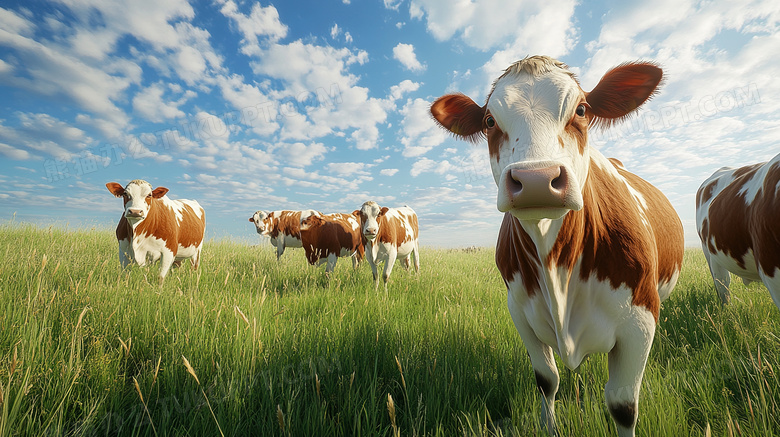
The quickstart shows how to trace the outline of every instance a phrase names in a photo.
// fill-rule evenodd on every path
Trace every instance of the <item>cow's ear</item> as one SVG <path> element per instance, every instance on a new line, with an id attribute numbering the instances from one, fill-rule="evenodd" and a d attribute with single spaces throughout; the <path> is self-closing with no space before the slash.
<path id="1" fill-rule="evenodd" d="M 105 184 L 107 188 L 114 196 L 119 197 L 123 196 L 125 192 L 124 187 L 123 187 L 119 184 L 115 182 L 110 182 Z"/>
<path id="2" fill-rule="evenodd" d="M 352 215 L 358 218 L 362 217 L 361 216 L 361 214 L 360 210 L 354 210 L 352 213 Z"/>
<path id="3" fill-rule="evenodd" d="M 389 208 L 387 207 L 382 207 L 380 211 L 379 217 L 380 216 L 384 215 L 388 212 Z"/>
<path id="4" fill-rule="evenodd" d="M 608 127 L 615 123 L 620 121 L 627 117 L 645 102 L 655 95 L 663 79 L 663 71 L 657 64 L 646 62 L 638 62 L 636 63 L 624 63 L 607 72 L 592 91 L 586 95 L 586 100 L 595 116 L 592 122 L 601 127 Z"/>
<path id="5" fill-rule="evenodd" d="M 152 197 L 158 199 L 164 196 L 164 195 L 170 190 L 164 187 L 158 187 L 152 191 Z"/>
<path id="6" fill-rule="evenodd" d="M 438 124 L 460 138 L 475 143 L 484 137 L 483 130 L 483 120 L 485 113 L 485 108 L 478 105 L 470 98 L 462 94 L 449 94 L 438 98 L 430 107 L 431 114 Z"/>
<path id="7" fill-rule="evenodd" d="M 249 222 L 253 222 L 254 224 L 254 219 L 255 218 L 251 217 L 249 218 Z"/>

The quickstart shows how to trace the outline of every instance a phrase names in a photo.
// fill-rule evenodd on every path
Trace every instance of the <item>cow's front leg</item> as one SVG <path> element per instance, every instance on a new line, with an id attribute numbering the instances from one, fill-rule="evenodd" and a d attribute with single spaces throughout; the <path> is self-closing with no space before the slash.
<path id="1" fill-rule="evenodd" d="M 277 239 L 277 246 L 276 244 L 277 252 L 277 261 L 279 261 L 286 248 L 284 240 L 284 237 L 281 237 Z"/>
<path id="2" fill-rule="evenodd" d="M 521 307 L 514 298 L 511 288 L 508 292 L 508 306 L 513 321 L 527 351 L 534 371 L 541 402 L 541 422 L 549 434 L 553 436 L 557 435 L 557 428 L 555 422 L 554 403 L 560 379 L 553 352 L 550 346 L 541 342 L 527 321 Z"/>
<path id="3" fill-rule="evenodd" d="M 329 253 L 327 257 L 326 274 L 330 274 L 334 269 L 338 258 L 337 254 L 333 253 Z"/>
<path id="4" fill-rule="evenodd" d="M 655 333 L 655 320 L 650 312 L 640 307 L 634 307 L 635 315 L 619 328 L 616 342 L 608 356 L 608 363 L 609 379 L 605 387 L 605 400 L 620 437 L 634 436 L 638 413 L 638 400 L 644 371 Z"/>
<path id="5" fill-rule="evenodd" d="M 161 262 L 159 276 L 160 284 L 162 282 L 169 271 L 171 267 L 175 260 L 175 254 L 171 251 L 167 250 L 163 250 L 161 254 Z"/>
<path id="6" fill-rule="evenodd" d="M 385 291 L 387 291 L 389 277 L 390 277 L 395 262 L 397 258 L 397 249 L 391 246 L 391 247 L 388 251 L 388 255 L 385 264 L 383 272 L 383 279 Z"/>
<path id="7" fill-rule="evenodd" d="M 729 289 L 730 281 L 730 274 L 728 270 L 718 264 L 716 260 L 712 259 L 707 247 L 703 243 L 704 254 L 710 270 L 715 286 L 717 292 L 722 304 L 726 305 L 730 303 L 730 293 Z"/>
<path id="8" fill-rule="evenodd" d="M 123 269 L 130 265 L 133 262 L 134 258 L 133 250 L 129 240 L 119 240 L 119 250 L 118 248 L 120 264 Z"/>

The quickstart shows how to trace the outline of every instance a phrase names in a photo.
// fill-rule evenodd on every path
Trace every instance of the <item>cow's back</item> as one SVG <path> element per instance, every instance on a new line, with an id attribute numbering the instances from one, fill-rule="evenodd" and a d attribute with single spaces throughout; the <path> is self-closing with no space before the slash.
<path id="1" fill-rule="evenodd" d="M 780 228 L 777 224 L 777 218 L 780 214 L 780 199 L 776 196 L 780 181 L 780 154 L 770 161 L 738 168 L 722 168 L 716 172 L 702 184 L 697 192 L 696 201 L 697 230 L 702 242 L 702 248 L 708 255 L 708 260 L 714 261 L 738 276 L 751 281 L 761 280 L 761 274 L 771 277 L 780 266 Z"/>

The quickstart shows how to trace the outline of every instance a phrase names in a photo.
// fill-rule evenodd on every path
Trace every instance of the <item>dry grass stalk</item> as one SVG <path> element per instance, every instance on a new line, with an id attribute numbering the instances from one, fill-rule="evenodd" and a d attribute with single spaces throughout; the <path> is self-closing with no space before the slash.
<path id="1" fill-rule="evenodd" d="M 405 379 L 402 367 L 400 362 L 397 356 L 395 356 L 395 360 L 397 365 L 397 367 L 401 375 L 402 380 L 402 384 L 405 391 L 406 391 L 407 387 L 406 386 Z"/>
<path id="2" fill-rule="evenodd" d="M 189 374 L 195 378 L 196 382 L 200 385 L 200 382 L 196 373 L 187 358 L 182 355 L 182 359 L 186 369 Z"/>
<path id="3" fill-rule="evenodd" d="M 276 409 L 277 419 L 278 423 L 281 430 L 284 431 L 285 427 L 284 415 L 281 409 L 279 404 L 277 404 L 277 411 Z"/>
<path id="4" fill-rule="evenodd" d="M 135 388 L 138 394 L 151 425 L 154 435 L 157 436 L 157 434 L 156 429 L 154 425 L 147 405 L 142 394 L 140 387 L 135 377 L 132 377 L 134 385 Z"/>
<path id="5" fill-rule="evenodd" d="M 250 324 L 248 319 L 246 316 L 237 305 L 233 307 L 235 308 L 234 309 L 240 317 L 247 325 L 248 328 Z"/>
<path id="6" fill-rule="evenodd" d="M 321 387 L 320 380 L 317 373 L 315 373 L 315 379 L 316 392 L 319 400 L 320 398 L 321 400 Z"/>
<path id="7" fill-rule="evenodd" d="M 396 423 L 396 412 L 394 402 L 392 396 L 388 393 L 387 407 L 391 421 L 391 423 L 393 430 L 393 435 L 396 437 L 400 437 L 400 431 Z"/>

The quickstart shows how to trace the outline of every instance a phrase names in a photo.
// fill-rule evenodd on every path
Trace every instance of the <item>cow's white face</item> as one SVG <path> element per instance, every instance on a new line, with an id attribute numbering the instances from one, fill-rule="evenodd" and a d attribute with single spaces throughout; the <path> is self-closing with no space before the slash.
<path id="1" fill-rule="evenodd" d="M 568 71 L 556 65 L 551 65 L 546 73 L 540 74 L 525 70 L 507 73 L 497 81 L 487 103 L 484 119 L 485 132 L 488 142 L 492 172 L 498 188 L 497 207 L 502 212 L 510 211 L 520 219 L 560 218 L 569 210 L 578 210 L 583 207 L 582 188 L 587 178 L 589 159 L 587 143 L 587 104 L 584 93 Z"/>
<path id="2" fill-rule="evenodd" d="M 373 241 L 376 237 L 379 231 L 378 217 L 384 214 L 387 208 L 381 208 L 375 201 L 368 201 L 363 204 L 360 210 L 361 226 L 361 232 L 368 241 Z"/>
<path id="3" fill-rule="evenodd" d="M 271 230 L 271 224 L 269 219 L 269 213 L 262 211 L 256 211 L 252 217 L 248 220 L 255 224 L 256 228 L 256 232 L 261 235 L 267 235 Z"/>
<path id="4" fill-rule="evenodd" d="M 451 94 L 440 97 L 431 105 L 431 114 L 440 125 L 461 138 L 472 141 L 487 138 L 492 172 L 498 188 L 497 207 L 501 212 L 510 212 L 521 221 L 562 218 L 568 211 L 581 209 L 583 205 L 582 191 L 588 176 L 590 157 L 587 139 L 588 126 L 593 123 L 606 127 L 624 118 L 645 102 L 655 91 L 663 76 L 662 70 L 654 64 L 644 62 L 623 64 L 609 71 L 591 92 L 585 93 L 563 63 L 544 56 L 533 56 L 514 63 L 496 81 L 485 105 L 481 107 L 462 94 Z"/>
<path id="5" fill-rule="evenodd" d="M 152 203 L 152 199 L 161 199 L 169 190 L 164 187 L 159 187 L 154 190 L 148 182 L 140 180 L 133 180 L 127 186 L 123 188 L 118 183 L 109 183 L 105 185 L 115 196 L 123 198 L 124 206 L 124 215 L 127 221 L 133 226 L 135 226 L 147 217 Z"/>

